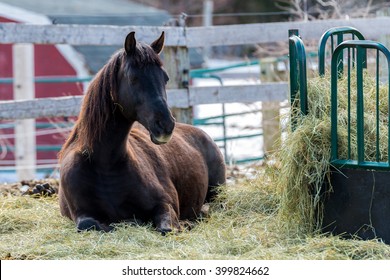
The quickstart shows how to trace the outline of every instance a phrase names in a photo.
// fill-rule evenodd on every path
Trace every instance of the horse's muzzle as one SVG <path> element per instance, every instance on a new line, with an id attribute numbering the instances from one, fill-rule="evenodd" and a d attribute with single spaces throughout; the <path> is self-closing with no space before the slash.
<path id="1" fill-rule="evenodd" d="M 171 134 L 156 136 L 155 137 L 152 133 L 151 136 L 151 141 L 155 144 L 159 145 L 168 143 L 171 139 L 173 134 L 171 132 Z"/>
<path id="2" fill-rule="evenodd" d="M 158 145 L 167 143 L 171 140 L 173 133 L 175 125 L 175 120 L 168 110 L 169 115 L 164 118 L 158 118 L 154 121 L 152 126 L 149 127 L 150 137 L 151 135 L 151 140 L 153 143 Z"/>

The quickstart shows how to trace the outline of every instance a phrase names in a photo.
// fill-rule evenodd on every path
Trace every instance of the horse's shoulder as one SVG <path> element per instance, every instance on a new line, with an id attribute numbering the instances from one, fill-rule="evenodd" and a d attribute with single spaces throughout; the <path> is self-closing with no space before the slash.
<path id="1" fill-rule="evenodd" d="M 60 163 L 61 165 L 61 171 L 62 171 L 67 174 L 67 173 L 72 172 L 76 172 L 81 168 L 83 167 L 83 162 L 87 161 L 86 160 L 87 155 L 84 155 L 80 152 L 73 150 L 69 150 L 62 158 Z"/>
<path id="2" fill-rule="evenodd" d="M 136 138 L 140 138 L 140 137 L 144 138 L 145 137 L 149 138 L 149 133 L 147 129 L 139 123 L 137 122 L 135 122 L 132 127 L 130 131 L 130 137 Z"/>

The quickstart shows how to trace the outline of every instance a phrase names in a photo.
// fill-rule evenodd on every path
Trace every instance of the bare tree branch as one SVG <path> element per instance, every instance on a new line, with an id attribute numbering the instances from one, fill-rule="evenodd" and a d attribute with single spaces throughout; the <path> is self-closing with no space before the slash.
<path id="1" fill-rule="evenodd" d="M 300 0 L 278 0 L 275 4 L 276 7 L 283 11 L 287 11 L 291 13 L 291 15 L 297 16 L 296 17 L 300 20 L 302 20 L 304 17 L 304 12 L 301 7 L 300 5 L 302 1 Z"/>

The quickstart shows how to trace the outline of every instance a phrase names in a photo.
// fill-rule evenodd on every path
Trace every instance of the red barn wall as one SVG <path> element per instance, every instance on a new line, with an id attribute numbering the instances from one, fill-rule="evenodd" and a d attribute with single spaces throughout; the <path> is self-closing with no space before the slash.
<path id="1" fill-rule="evenodd" d="M 35 77 L 64 76 L 76 76 L 77 72 L 54 45 L 34 45 L 35 69 Z M 71 95 L 82 95 L 82 84 L 78 83 L 35 83 L 35 94 L 36 98 L 53 97 L 57 97 Z M 0 165 L 8 165 L 10 161 L 14 160 L 14 154 L 12 150 L 14 143 L 14 139 L 8 136 L 13 133 L 13 129 L 5 129 L 3 124 L 11 122 L 2 122 L 3 127 L 0 130 L 0 143 Z M 0 78 L 12 78 L 13 73 L 12 56 L 12 44 L 0 44 Z M 66 135 L 58 133 L 36 136 L 36 142 L 38 146 L 56 145 L 58 146 L 63 145 Z M 0 100 L 13 100 L 13 88 L 12 84 L 8 84 L 0 83 Z M 58 151 L 39 151 L 37 154 L 38 163 L 44 160 L 56 160 Z M 63 122 L 64 118 L 50 119 L 37 119 L 36 123 L 49 122 Z M 4 154 L 4 149 L 2 145 L 6 144 L 11 146 L 11 150 Z M 3 17 L 0 17 L 0 22 L 16 22 Z M 37 129 L 37 134 L 42 134 L 43 129 Z"/>

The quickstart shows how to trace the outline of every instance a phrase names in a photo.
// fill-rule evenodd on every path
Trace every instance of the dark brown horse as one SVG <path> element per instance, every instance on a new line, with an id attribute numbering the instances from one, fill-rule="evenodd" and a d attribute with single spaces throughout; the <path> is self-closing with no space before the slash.
<path id="1" fill-rule="evenodd" d="M 110 60 L 99 72 L 91 83 L 86 93 L 78 120 L 67 141 L 60 152 L 61 176 L 59 199 L 61 213 L 74 221 L 79 231 L 93 229 L 107 231 L 113 229 L 109 224 L 131 220 L 152 221 L 159 232 L 166 232 L 180 228 L 179 219 L 194 219 L 199 215 L 202 205 L 215 195 L 215 186 L 225 183 L 225 167 L 223 158 L 217 146 L 204 132 L 192 126 L 176 123 L 167 105 L 165 86 L 168 80 L 168 75 L 164 70 L 159 56 L 164 44 L 164 33 L 150 45 L 137 42 L 132 31 L 126 38 L 123 49 L 114 55 Z"/>

